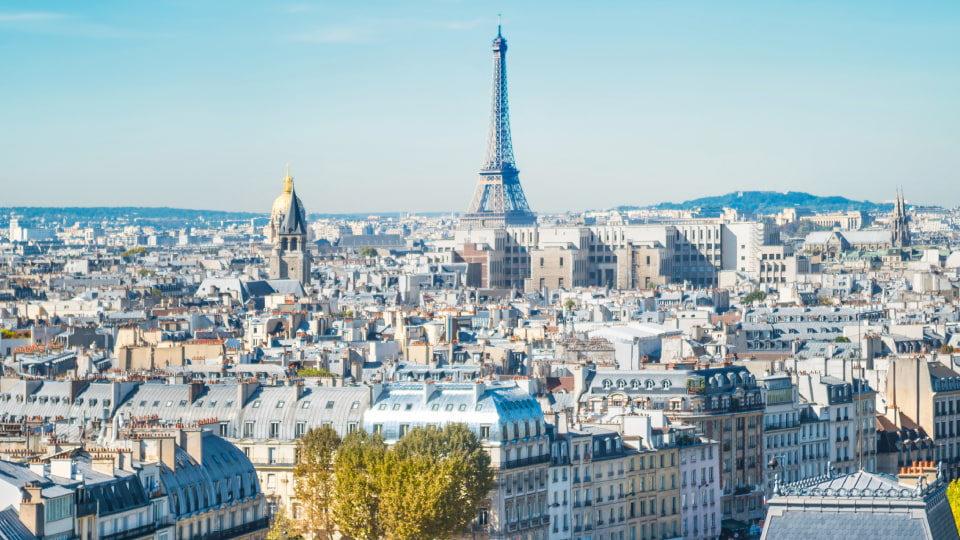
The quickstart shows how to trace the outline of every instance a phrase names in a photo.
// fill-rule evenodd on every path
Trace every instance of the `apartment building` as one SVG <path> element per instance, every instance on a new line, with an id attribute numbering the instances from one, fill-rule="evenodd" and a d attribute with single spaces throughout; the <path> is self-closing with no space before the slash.
<path id="1" fill-rule="evenodd" d="M 802 476 L 800 433 L 801 429 L 799 395 L 790 375 L 782 372 L 758 378 L 765 404 L 763 446 L 764 444 L 764 493 L 769 497 L 773 491 L 775 478 L 779 478 L 781 482 L 796 482 L 806 477 Z"/>
<path id="2" fill-rule="evenodd" d="M 747 521 L 762 517 L 763 447 L 763 398 L 755 377 L 742 367 L 734 366 L 699 368 L 691 364 L 676 365 L 673 370 L 658 364 L 650 364 L 647 369 L 632 371 L 621 370 L 588 372 L 580 376 L 589 377 L 583 384 L 586 389 L 579 401 L 579 418 L 584 419 L 605 413 L 611 407 L 631 407 L 639 412 L 646 410 L 663 411 L 669 420 L 694 425 L 698 434 L 719 442 L 720 484 L 722 492 L 721 508 L 724 519 Z"/>
<path id="3" fill-rule="evenodd" d="M 495 475 L 495 488 L 481 505 L 478 515 L 469 532 L 473 539 L 509 539 L 524 537 L 533 540 L 545 540 L 549 537 L 550 515 L 548 508 L 548 475 L 551 457 L 551 447 L 542 410 L 530 393 L 512 383 L 478 382 L 464 383 L 438 383 L 428 382 L 372 384 L 370 406 L 364 415 L 363 424 L 365 431 L 381 434 L 389 445 L 394 443 L 415 427 L 438 426 L 454 422 L 464 422 L 478 437 L 490 455 Z"/>

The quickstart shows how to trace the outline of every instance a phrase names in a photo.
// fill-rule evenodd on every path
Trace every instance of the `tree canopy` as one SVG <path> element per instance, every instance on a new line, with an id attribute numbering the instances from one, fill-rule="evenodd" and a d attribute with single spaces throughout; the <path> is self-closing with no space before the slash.
<path id="1" fill-rule="evenodd" d="M 482 448 L 475 434 L 463 424 L 447 424 L 443 429 L 431 426 L 414 429 L 398 442 L 387 457 L 388 473 L 382 477 L 382 519 L 386 530 L 392 533 L 391 537 L 400 540 L 412 540 L 422 538 L 446 539 L 464 530 L 476 515 L 480 503 L 493 486 L 493 474 L 490 468 L 490 458 Z"/>
<path id="2" fill-rule="evenodd" d="M 303 448 L 331 448 L 334 455 L 329 475 L 319 474 L 330 455 L 324 451 L 305 453 L 295 469 L 297 497 L 305 508 L 311 531 L 337 531 L 346 536 L 360 540 L 388 539 L 395 540 L 448 539 L 462 532 L 476 516 L 480 504 L 492 488 L 494 478 L 489 456 L 483 449 L 477 436 L 464 425 L 457 423 L 442 427 L 415 428 L 390 449 L 378 434 L 369 434 L 361 430 L 350 434 L 335 446 L 328 434 L 322 441 L 303 444 Z M 312 429 L 305 438 L 319 439 Z M 321 517 L 328 518 L 327 525 L 320 526 Z"/>
<path id="3" fill-rule="evenodd" d="M 360 430 L 350 434 L 345 438 L 336 458 L 334 495 L 332 506 L 336 526 L 344 535 L 360 540 L 373 540 L 384 536 L 379 517 L 380 498 L 379 477 L 383 470 L 384 457 L 387 451 L 385 443 L 379 435 Z"/>
<path id="4" fill-rule="evenodd" d="M 335 461 L 341 441 L 335 430 L 329 424 L 318 428 L 312 428 L 298 441 L 297 452 L 297 463 L 294 469 L 295 480 L 294 491 L 302 512 L 297 521 L 297 529 L 306 536 L 323 539 L 333 538 L 334 527 L 330 509 L 334 494 L 334 475 Z"/>
<path id="5" fill-rule="evenodd" d="M 266 540 L 300 540 L 302 537 L 294 532 L 297 530 L 293 521 L 288 514 L 286 508 L 279 507 L 273 517 L 271 526 L 266 536 Z"/>
<path id="6" fill-rule="evenodd" d="M 951 481 L 946 490 L 946 495 L 952 511 L 954 519 L 960 527 L 960 479 Z"/>

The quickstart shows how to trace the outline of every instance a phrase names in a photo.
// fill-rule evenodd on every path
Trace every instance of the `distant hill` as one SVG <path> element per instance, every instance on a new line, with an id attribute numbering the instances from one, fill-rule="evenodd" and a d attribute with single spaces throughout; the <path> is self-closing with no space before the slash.
<path id="1" fill-rule="evenodd" d="M 868 201 L 857 201 L 838 196 L 823 197 L 801 192 L 747 191 L 739 191 L 717 196 L 705 197 L 686 201 L 679 203 L 665 202 L 645 208 L 668 210 L 687 210 L 700 209 L 703 214 L 718 214 L 725 208 L 732 208 L 747 214 L 772 214 L 786 208 L 801 208 L 821 212 L 859 210 L 867 212 L 881 210 L 888 210 L 893 207 L 889 204 L 880 204 Z"/>

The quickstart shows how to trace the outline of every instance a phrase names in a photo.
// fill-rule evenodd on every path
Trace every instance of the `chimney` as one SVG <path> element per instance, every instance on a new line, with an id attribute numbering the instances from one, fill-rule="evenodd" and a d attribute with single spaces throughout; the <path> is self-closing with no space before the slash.
<path id="1" fill-rule="evenodd" d="M 133 465 L 133 450 L 129 449 L 125 449 L 117 453 L 118 461 L 117 468 L 130 472 L 136 472 L 136 471 Z"/>
<path id="2" fill-rule="evenodd" d="M 74 464 L 72 458 L 55 458 L 50 460 L 50 475 L 68 479 L 73 479 L 73 468 Z"/>
<path id="3" fill-rule="evenodd" d="M 378 382 L 370 384 L 370 401 L 371 409 L 373 404 L 377 402 L 377 401 L 383 393 L 383 383 Z"/>
<path id="4" fill-rule="evenodd" d="M 425 404 L 429 403 L 429 401 L 438 391 L 437 385 L 432 381 L 425 381 L 423 385 L 423 403 Z"/>
<path id="5" fill-rule="evenodd" d="M 175 440 L 173 437 L 165 437 L 157 440 L 158 458 L 160 462 L 172 470 L 176 470 L 176 457 L 175 453 L 176 449 Z"/>
<path id="6" fill-rule="evenodd" d="M 559 412 L 555 414 L 556 429 L 558 434 L 565 434 L 569 432 L 569 422 L 568 417 L 566 412 Z"/>
<path id="7" fill-rule="evenodd" d="M 180 447 L 183 449 L 201 465 L 203 465 L 203 433 L 202 429 L 187 429 L 180 431 L 181 441 Z"/>
<path id="8" fill-rule="evenodd" d="M 42 489 L 39 485 L 33 484 L 29 484 L 24 486 L 23 490 L 25 495 L 20 504 L 19 519 L 30 532 L 39 538 L 44 537 L 44 509 L 41 494 Z"/>
<path id="9" fill-rule="evenodd" d="M 579 365 L 573 367 L 574 387 L 574 399 L 579 399 L 586 389 L 586 370 L 583 366 Z"/>
<path id="10" fill-rule="evenodd" d="M 242 381 L 237 383 L 237 399 L 239 407 L 243 407 L 252 394 L 259 388 L 259 382 L 255 380 L 252 381 Z"/>
<path id="11" fill-rule="evenodd" d="M 473 387 L 474 391 L 474 404 L 480 401 L 484 395 L 486 391 L 486 384 L 482 381 L 476 381 Z"/>
<path id="12" fill-rule="evenodd" d="M 71 403 L 73 403 L 78 395 L 88 386 L 89 382 L 85 380 L 75 380 L 70 380 L 69 387 L 69 398 Z"/>
<path id="13" fill-rule="evenodd" d="M 93 470 L 100 473 L 110 476 L 114 476 L 114 458 L 108 455 L 94 455 L 91 460 Z"/>
<path id="14" fill-rule="evenodd" d="M 191 382 L 189 386 L 189 398 L 191 405 L 203 392 L 205 387 L 202 382 L 197 381 L 195 382 Z"/>
<path id="15" fill-rule="evenodd" d="M 40 459 L 31 459 L 29 465 L 29 470 L 34 473 L 42 477 L 46 477 L 46 466 L 44 461 Z"/>

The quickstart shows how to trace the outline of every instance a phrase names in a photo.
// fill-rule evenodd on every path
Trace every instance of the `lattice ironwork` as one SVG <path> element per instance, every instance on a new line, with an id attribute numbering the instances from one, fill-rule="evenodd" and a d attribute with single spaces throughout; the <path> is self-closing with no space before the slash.
<path id="1" fill-rule="evenodd" d="M 461 220 L 461 228 L 486 227 L 500 227 L 510 225 L 531 225 L 536 223 L 536 217 L 530 209 L 519 181 L 519 173 L 515 164 L 510 128 L 506 70 L 506 59 L 507 43 L 498 27 L 498 34 L 492 45 L 494 62 L 491 115 L 486 153 L 476 188 L 467 211 Z"/>

